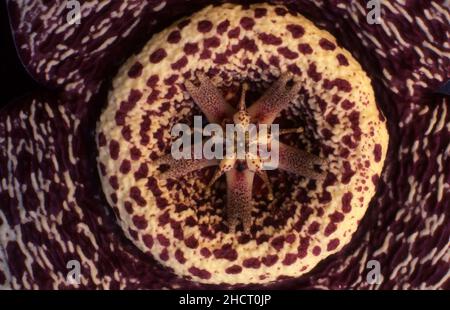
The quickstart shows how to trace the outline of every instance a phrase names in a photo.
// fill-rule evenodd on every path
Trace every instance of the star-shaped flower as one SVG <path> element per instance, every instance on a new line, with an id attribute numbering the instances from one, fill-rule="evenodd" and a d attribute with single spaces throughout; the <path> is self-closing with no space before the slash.
<path id="1" fill-rule="evenodd" d="M 248 89 L 248 84 L 243 84 L 240 100 L 237 109 L 228 103 L 223 97 L 220 91 L 204 73 L 197 74 L 199 84 L 197 87 L 192 81 L 186 81 L 185 86 L 188 92 L 210 123 L 220 124 L 224 129 L 228 123 L 236 125 L 246 134 L 244 158 L 237 156 L 237 148 L 233 144 L 232 156 L 221 160 L 215 159 L 174 159 L 170 153 L 157 160 L 157 165 L 166 165 L 170 167 L 161 174 L 161 178 L 171 178 L 175 179 L 194 171 L 213 166 L 219 166 L 210 181 L 206 193 L 221 176 L 225 174 L 227 187 L 227 218 L 230 232 L 234 233 L 239 220 L 241 220 L 246 234 L 250 231 L 252 220 L 251 216 L 252 206 L 252 189 L 255 175 L 261 178 L 269 192 L 269 200 L 274 199 L 268 175 L 265 169 L 268 159 L 263 157 L 257 152 L 249 152 L 252 143 L 261 143 L 261 137 L 256 141 L 249 140 L 250 125 L 271 125 L 282 110 L 286 109 L 291 102 L 296 99 L 301 88 L 301 84 L 294 81 L 292 74 L 281 74 L 279 78 L 257 101 L 247 108 L 246 103 L 246 93 Z M 315 171 L 315 165 L 324 165 L 326 160 L 310 153 L 285 144 L 268 135 L 267 142 L 269 149 L 275 141 L 277 147 L 272 148 L 279 160 L 278 168 L 295 174 L 314 179 L 323 179 L 326 173 Z M 281 129 L 280 135 L 296 132 L 301 133 L 303 128 Z"/>

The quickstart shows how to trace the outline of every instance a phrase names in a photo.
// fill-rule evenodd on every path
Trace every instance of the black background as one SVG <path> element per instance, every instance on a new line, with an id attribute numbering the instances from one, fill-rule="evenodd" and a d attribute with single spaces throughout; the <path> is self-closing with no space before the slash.
<path id="1" fill-rule="evenodd" d="M 4 107 L 7 104 L 14 99 L 18 98 L 38 88 L 38 85 L 27 72 L 20 60 L 16 50 L 10 26 L 5 0 L 0 0 L 0 108 Z"/>

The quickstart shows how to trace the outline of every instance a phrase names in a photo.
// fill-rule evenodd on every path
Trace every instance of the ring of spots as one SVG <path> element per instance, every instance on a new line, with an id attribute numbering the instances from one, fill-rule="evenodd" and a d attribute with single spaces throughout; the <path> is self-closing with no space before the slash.
<path id="1" fill-rule="evenodd" d="M 190 17 L 176 23 L 153 37 L 138 54 L 129 59 L 114 79 L 107 106 L 97 125 L 98 162 L 104 192 L 125 234 L 138 248 L 183 277 L 204 283 L 264 283 L 287 277 L 296 277 L 309 271 L 323 259 L 336 252 L 349 242 L 367 208 L 383 166 L 388 140 L 384 118 L 376 105 L 370 80 L 350 53 L 340 47 L 329 33 L 319 29 L 302 16 L 290 13 L 284 7 L 259 4 L 246 7 L 228 4 L 208 7 Z M 291 72 L 303 85 L 300 95 L 281 116 L 282 122 L 305 126 L 305 135 L 288 135 L 287 144 L 298 145 L 327 157 L 330 163 L 327 178 L 318 183 L 284 173 L 271 174 L 271 182 L 276 185 L 273 202 L 266 201 L 261 189 L 255 200 L 253 211 L 254 222 L 249 235 L 239 230 L 234 234 L 228 233 L 224 220 L 223 209 L 224 204 L 223 189 L 219 183 L 209 196 L 203 192 L 212 171 L 205 169 L 177 180 L 159 180 L 154 160 L 170 151 L 170 129 L 175 123 L 191 121 L 193 116 L 200 114 L 185 89 L 184 82 L 194 78 L 197 71 L 205 72 L 222 91 L 225 98 L 234 98 L 239 84 L 248 80 L 254 93 L 261 93 L 283 72 Z"/>

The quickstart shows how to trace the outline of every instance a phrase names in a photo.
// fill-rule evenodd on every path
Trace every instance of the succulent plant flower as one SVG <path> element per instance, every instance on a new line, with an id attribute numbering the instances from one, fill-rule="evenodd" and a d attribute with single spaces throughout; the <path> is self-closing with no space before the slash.
<path id="1" fill-rule="evenodd" d="M 433 92 L 450 78 L 450 11 L 443 1 L 381 2 L 379 24 L 367 23 L 366 1 L 358 0 L 349 4 L 333 1 L 281 1 L 253 4 L 176 1 L 81 1 L 77 22 L 69 22 L 70 9 L 64 1 L 6 1 L 18 55 L 27 71 L 43 87 L 39 91 L 15 100 L 0 110 L 0 288 L 20 289 L 104 288 L 113 289 L 269 287 L 273 288 L 366 289 L 449 288 L 448 256 L 450 191 L 450 119 L 448 95 Z M 256 143 L 269 147 L 277 142 L 278 169 L 265 170 L 266 159 L 252 151 L 222 159 L 175 159 L 171 154 L 171 130 L 177 123 L 191 126 L 196 115 L 203 115 L 209 124 L 236 125 L 249 134 L 251 125 L 279 125 L 279 137 L 268 135 L 264 141 L 250 139 L 248 134 L 242 141 L 246 150 Z M 381 266 L 376 282 L 367 279 L 368 266 L 375 261 Z M 67 281 L 72 263 L 80 263 L 79 282 Z"/>

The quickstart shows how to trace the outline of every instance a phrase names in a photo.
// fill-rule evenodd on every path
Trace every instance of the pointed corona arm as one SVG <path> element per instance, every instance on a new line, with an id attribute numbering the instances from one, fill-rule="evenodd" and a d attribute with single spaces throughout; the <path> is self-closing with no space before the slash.
<path id="1" fill-rule="evenodd" d="M 208 77 L 203 73 L 198 73 L 197 75 L 200 85 L 198 86 L 194 85 L 190 80 L 185 81 L 185 86 L 188 92 L 193 99 L 197 105 L 205 115 L 210 123 L 221 124 L 222 120 L 227 118 L 229 119 L 234 115 L 235 110 L 230 104 L 226 102 L 221 93 L 214 85 Z"/>
<path id="2" fill-rule="evenodd" d="M 285 144 L 280 142 L 279 145 L 279 161 L 278 168 L 286 171 L 292 173 L 306 177 L 314 179 L 321 180 L 325 178 L 326 174 L 325 172 L 318 172 L 314 170 L 314 165 L 320 165 L 322 170 L 327 162 L 326 160 L 313 154 L 307 152 Z"/>
<path id="3" fill-rule="evenodd" d="M 160 174 L 160 177 L 164 179 L 170 178 L 175 179 L 186 175 L 194 171 L 200 170 L 204 168 L 214 166 L 219 164 L 219 160 L 197 159 L 174 159 L 170 153 L 160 158 L 152 164 L 157 166 L 166 165 L 170 167 L 165 171 Z"/>
<path id="4" fill-rule="evenodd" d="M 263 124 L 271 124 L 282 110 L 288 107 L 291 102 L 296 99 L 301 88 L 301 84 L 292 80 L 293 78 L 291 74 L 285 73 L 280 76 L 280 77 L 264 94 L 261 98 L 256 101 L 248 110 L 250 116 L 253 121 Z M 292 81 L 292 86 L 287 84 Z"/>
<path id="5" fill-rule="evenodd" d="M 254 177 L 255 173 L 247 169 L 242 171 L 234 168 L 226 173 L 227 185 L 227 209 L 228 225 L 231 233 L 235 233 L 235 228 L 238 223 L 239 219 L 241 220 L 246 233 L 249 233 L 251 224 L 252 198 L 252 190 Z"/>

